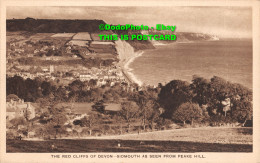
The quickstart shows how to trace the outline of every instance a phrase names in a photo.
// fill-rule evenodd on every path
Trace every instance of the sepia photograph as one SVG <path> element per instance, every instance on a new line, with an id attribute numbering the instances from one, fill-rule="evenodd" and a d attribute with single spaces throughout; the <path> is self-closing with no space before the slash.
<path id="1" fill-rule="evenodd" d="M 14 5 L 5 7 L 5 54 L 1 53 L 1 61 L 5 71 L 2 75 L 5 83 L 5 104 L 4 111 L 5 145 L 5 154 L 36 154 L 49 153 L 49 159 L 57 160 L 61 158 L 80 159 L 96 158 L 107 159 L 169 159 L 201 159 L 205 161 L 207 152 L 243 154 L 254 154 L 253 132 L 260 129 L 253 127 L 254 110 L 253 95 L 255 90 L 253 83 L 254 74 L 253 61 L 254 52 L 253 7 L 249 5 L 217 6 L 196 5 L 192 6 L 154 5 L 108 5 L 49 6 L 43 5 Z"/>

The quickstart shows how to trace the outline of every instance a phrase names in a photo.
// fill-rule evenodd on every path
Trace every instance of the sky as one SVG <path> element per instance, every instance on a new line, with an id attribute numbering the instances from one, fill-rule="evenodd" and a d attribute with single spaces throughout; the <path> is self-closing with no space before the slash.
<path id="1" fill-rule="evenodd" d="M 12 18 L 20 19 L 28 17 L 39 19 L 101 19 L 110 24 L 123 24 L 146 25 L 155 27 L 156 24 L 160 24 L 176 26 L 176 32 L 193 32 L 211 34 L 227 38 L 252 38 L 252 9 L 249 7 L 214 7 L 210 6 L 200 7 L 185 7 L 167 6 L 155 7 L 157 6 L 149 7 L 125 7 L 117 6 L 111 7 L 93 6 L 73 7 L 65 6 L 61 7 L 31 6 L 13 6 L 11 7 L 7 7 L 7 19 L 14 19 Z"/>

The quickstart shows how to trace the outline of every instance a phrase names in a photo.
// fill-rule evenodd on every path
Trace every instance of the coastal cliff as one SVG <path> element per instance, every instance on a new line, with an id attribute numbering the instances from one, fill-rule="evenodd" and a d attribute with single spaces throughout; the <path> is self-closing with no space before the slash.
<path id="1" fill-rule="evenodd" d="M 115 47 L 117 51 L 118 55 L 119 62 L 118 65 L 121 69 L 123 74 L 128 81 L 128 82 L 133 83 L 135 83 L 139 85 L 140 87 L 143 83 L 132 73 L 132 69 L 130 68 L 129 67 L 130 63 L 131 63 L 138 57 L 142 56 L 143 52 L 144 51 L 141 51 L 135 52 L 135 50 L 128 42 L 120 40 L 116 40 L 118 41 L 115 41 Z"/>
<path id="2" fill-rule="evenodd" d="M 144 30 L 142 33 L 154 35 L 172 35 L 172 34 L 176 35 L 176 42 L 187 42 L 204 41 L 215 41 L 220 39 L 217 36 L 208 34 L 201 33 L 185 32 L 174 32 L 166 30 L 162 31 L 154 30 L 150 30 L 146 32 Z M 166 41 L 168 40 L 163 41 L 159 41 L 151 40 L 154 42 L 171 43 L 174 41 Z"/>
<path id="3" fill-rule="evenodd" d="M 53 19 L 39 19 L 28 18 L 24 19 L 10 19 L 6 20 L 6 27 L 8 32 L 25 31 L 32 33 L 69 33 L 88 32 L 91 34 L 96 34 L 100 33 L 99 26 L 101 24 L 108 24 L 103 20 L 99 20 L 95 19 L 89 20 L 75 20 Z M 143 41 L 135 40 L 127 40 L 128 43 L 133 47 L 135 51 L 142 50 L 151 49 L 156 48 L 153 46 L 154 42 L 158 43 L 162 42 L 163 43 L 184 42 L 203 41 L 211 41 L 220 39 L 216 36 L 201 33 L 181 32 L 175 32 L 164 30 L 160 31 L 153 29 L 152 31 L 151 29 L 147 31 L 117 30 L 110 31 L 110 33 L 114 33 L 118 35 L 146 34 L 159 35 L 174 34 L 178 37 L 176 41 L 159 41 L 141 40 Z M 98 41 L 100 40 L 95 40 Z"/>
<path id="4" fill-rule="evenodd" d="M 115 41 L 115 47 L 117 51 L 118 55 L 118 59 L 119 59 L 121 63 L 124 63 L 128 61 L 126 60 L 130 60 L 128 59 L 133 57 L 135 53 L 134 49 L 130 44 L 125 41 L 120 40 L 116 40 L 118 41 Z M 121 64 L 120 66 L 122 66 Z"/>
<path id="5" fill-rule="evenodd" d="M 91 20 L 74 20 L 54 19 L 39 19 L 27 18 L 25 19 L 8 19 L 6 22 L 6 27 L 7 31 L 11 32 L 20 31 L 25 31 L 39 33 L 70 33 L 85 32 L 89 32 L 91 33 L 100 31 L 98 27 L 99 27 L 100 24 L 106 24 L 103 20 L 99 20 L 95 19 Z"/>

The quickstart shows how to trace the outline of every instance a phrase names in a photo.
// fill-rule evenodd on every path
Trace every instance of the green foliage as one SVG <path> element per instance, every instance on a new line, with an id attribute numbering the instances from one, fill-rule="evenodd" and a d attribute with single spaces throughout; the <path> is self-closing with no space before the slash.
<path id="1" fill-rule="evenodd" d="M 187 102 L 188 103 L 184 103 L 177 108 L 177 109 L 173 114 L 172 118 L 177 121 L 181 121 L 185 124 L 186 121 L 190 121 L 192 125 L 193 119 L 196 119 L 202 117 L 202 110 L 199 106 L 198 104 Z"/>
<path id="2" fill-rule="evenodd" d="M 192 100 L 192 93 L 191 91 L 188 83 L 183 81 L 178 80 L 174 80 L 164 86 L 162 88 L 158 96 L 159 98 L 158 100 L 161 106 L 162 107 L 166 109 L 164 116 L 168 118 L 170 118 L 170 116 L 182 103 L 189 102 Z"/>
<path id="3" fill-rule="evenodd" d="M 200 106 L 204 104 L 207 104 L 209 101 L 210 92 L 209 91 L 209 81 L 201 77 L 193 76 L 193 79 L 191 84 L 190 85 L 191 88 L 193 92 L 193 97 L 192 101 L 197 102 Z"/>
<path id="4" fill-rule="evenodd" d="M 15 118 L 11 120 L 10 119 L 10 123 L 16 128 L 19 126 L 17 125 L 27 125 L 27 122 L 25 118 L 23 117 L 17 117 L 19 118 Z"/>
<path id="5" fill-rule="evenodd" d="M 16 95 L 14 94 L 10 94 L 6 97 L 6 101 L 9 102 L 11 101 L 11 99 L 15 101 L 18 101 L 19 99 L 20 98 Z"/>
<path id="6" fill-rule="evenodd" d="M 40 123 L 46 130 L 37 129 L 40 135 L 50 135 L 55 137 L 65 133 L 65 128 L 64 124 L 67 120 L 65 108 L 57 107 L 56 103 L 65 102 L 75 103 L 76 102 L 95 102 L 102 101 L 105 103 L 122 103 L 122 109 L 116 117 L 116 122 L 110 122 L 115 124 L 120 130 L 115 129 L 114 133 L 124 133 L 126 130 L 131 131 L 129 126 L 142 126 L 144 131 L 149 126 L 152 130 L 156 128 L 160 129 L 165 128 L 167 119 L 171 119 L 184 122 L 196 120 L 200 123 L 216 125 L 223 123 L 232 123 L 236 122 L 243 123 L 252 119 L 253 110 L 252 105 L 252 90 L 249 89 L 239 84 L 234 84 L 215 76 L 209 80 L 200 77 L 194 76 L 191 83 L 178 80 L 173 80 L 164 86 L 161 84 L 156 88 L 152 88 L 148 86 L 141 89 L 136 85 L 130 85 L 135 91 L 126 90 L 127 84 L 117 84 L 111 87 L 107 85 L 97 88 L 95 79 L 88 82 L 82 82 L 79 80 L 75 80 L 67 86 L 56 86 L 57 82 L 45 81 L 39 78 L 33 80 L 29 79 L 25 80 L 18 76 L 7 78 L 7 100 L 20 98 L 29 101 L 38 103 L 40 109 L 36 110 L 36 114 L 40 114 Z M 92 114 L 79 121 L 76 126 L 84 128 L 91 136 L 94 133 L 109 133 L 102 126 L 110 120 L 106 120 L 102 119 L 101 114 Z M 224 112 L 224 106 L 223 102 L 228 99 L 230 100 L 230 105 L 228 110 Z M 17 127 L 19 123 L 23 124 L 23 120 L 12 120 L 13 124 Z M 165 111 L 162 115 L 158 108 L 163 108 Z M 103 116 L 107 114 L 103 112 Z"/>
<path id="7" fill-rule="evenodd" d="M 169 117 L 182 103 L 189 102 L 198 103 L 201 108 L 203 108 L 203 122 L 208 121 L 212 118 L 217 115 L 225 115 L 239 122 L 243 122 L 247 119 L 251 119 L 252 113 L 252 91 L 249 89 L 239 84 L 234 84 L 227 81 L 219 77 L 215 76 L 209 80 L 197 76 L 193 76 L 192 84 L 188 84 L 182 81 L 174 80 L 164 86 L 161 85 L 161 90 L 159 94 L 159 100 L 160 106 L 165 109 L 164 117 Z M 227 99 L 230 99 L 230 109 L 225 112 L 223 104 L 221 103 Z"/>
<path id="8" fill-rule="evenodd" d="M 142 122 L 143 129 L 144 131 L 146 129 L 147 121 L 153 130 L 153 123 L 155 119 L 159 117 L 159 105 L 157 102 L 157 98 L 156 89 L 149 89 L 149 88 L 146 90 L 137 92 L 132 94 L 131 96 L 131 100 L 135 101 L 139 107 L 140 109 L 140 115 Z"/>
<path id="9" fill-rule="evenodd" d="M 159 130 L 161 130 L 168 129 L 172 123 L 172 121 L 168 119 L 162 118 L 164 117 L 159 117 L 159 118 L 155 120 L 156 126 L 155 127 Z"/>
<path id="10" fill-rule="evenodd" d="M 132 120 L 137 119 L 140 114 L 140 111 L 138 106 L 135 102 L 129 101 L 127 102 L 123 102 L 121 105 L 121 111 L 119 112 L 119 116 L 127 122 L 128 126 L 128 130 L 130 130 L 130 124 Z"/>
<path id="11" fill-rule="evenodd" d="M 238 121 L 239 122 L 245 123 L 246 120 L 251 120 L 252 118 L 253 110 L 252 103 L 246 100 L 244 101 L 236 101 L 233 105 L 232 114 L 232 118 Z"/>
<path id="12" fill-rule="evenodd" d="M 87 127 L 89 131 L 89 135 L 92 135 L 92 132 L 93 128 L 101 122 L 101 116 L 98 114 L 90 113 L 92 114 L 89 114 L 86 118 L 85 116 L 82 120 L 81 118 L 81 126 L 83 127 Z"/>

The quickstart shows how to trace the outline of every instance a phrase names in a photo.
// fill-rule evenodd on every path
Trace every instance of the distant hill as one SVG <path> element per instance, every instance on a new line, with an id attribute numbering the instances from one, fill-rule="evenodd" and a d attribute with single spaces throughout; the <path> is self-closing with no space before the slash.
<path id="1" fill-rule="evenodd" d="M 95 32 L 99 32 L 99 28 L 98 28 L 100 24 L 107 24 L 102 20 L 95 20 L 97 19 L 91 20 L 72 20 L 52 19 L 39 19 L 27 18 L 25 19 L 8 19 L 6 23 L 7 25 L 7 31 L 26 31 L 40 33 L 61 33 L 65 32 L 67 33 L 88 32 L 92 33 Z"/>
<path id="2" fill-rule="evenodd" d="M 175 34 L 177 38 L 176 42 L 181 42 L 198 41 L 208 41 L 219 40 L 219 38 L 217 36 L 208 34 L 201 33 L 185 32 L 172 32 L 168 30 L 164 30 L 160 31 L 154 29 L 150 29 L 150 30 L 145 33 L 148 33 L 153 35 L 157 34 L 158 35 Z"/>
<path id="3" fill-rule="evenodd" d="M 22 31 L 27 31 L 31 33 L 75 33 L 82 32 L 97 33 L 102 32 L 98 29 L 100 24 L 108 24 L 104 21 L 95 19 L 91 20 L 76 20 L 54 19 L 39 19 L 28 18 L 24 19 L 8 19 L 6 23 L 7 25 L 7 31 L 11 32 Z M 151 34 L 155 35 L 156 34 L 160 35 L 171 34 L 176 34 L 177 38 L 177 42 L 203 41 L 219 40 L 216 36 L 206 34 L 198 33 L 179 32 L 163 31 L 159 31 L 150 29 L 149 31 L 133 31 L 129 30 L 125 31 L 117 30 L 113 30 L 112 32 L 120 35 L 145 34 Z M 150 40 L 141 40 L 143 41 L 136 40 L 126 40 L 136 50 L 140 50 L 151 49 L 155 48 Z M 171 43 L 174 41 L 156 41 L 155 42 Z"/>

